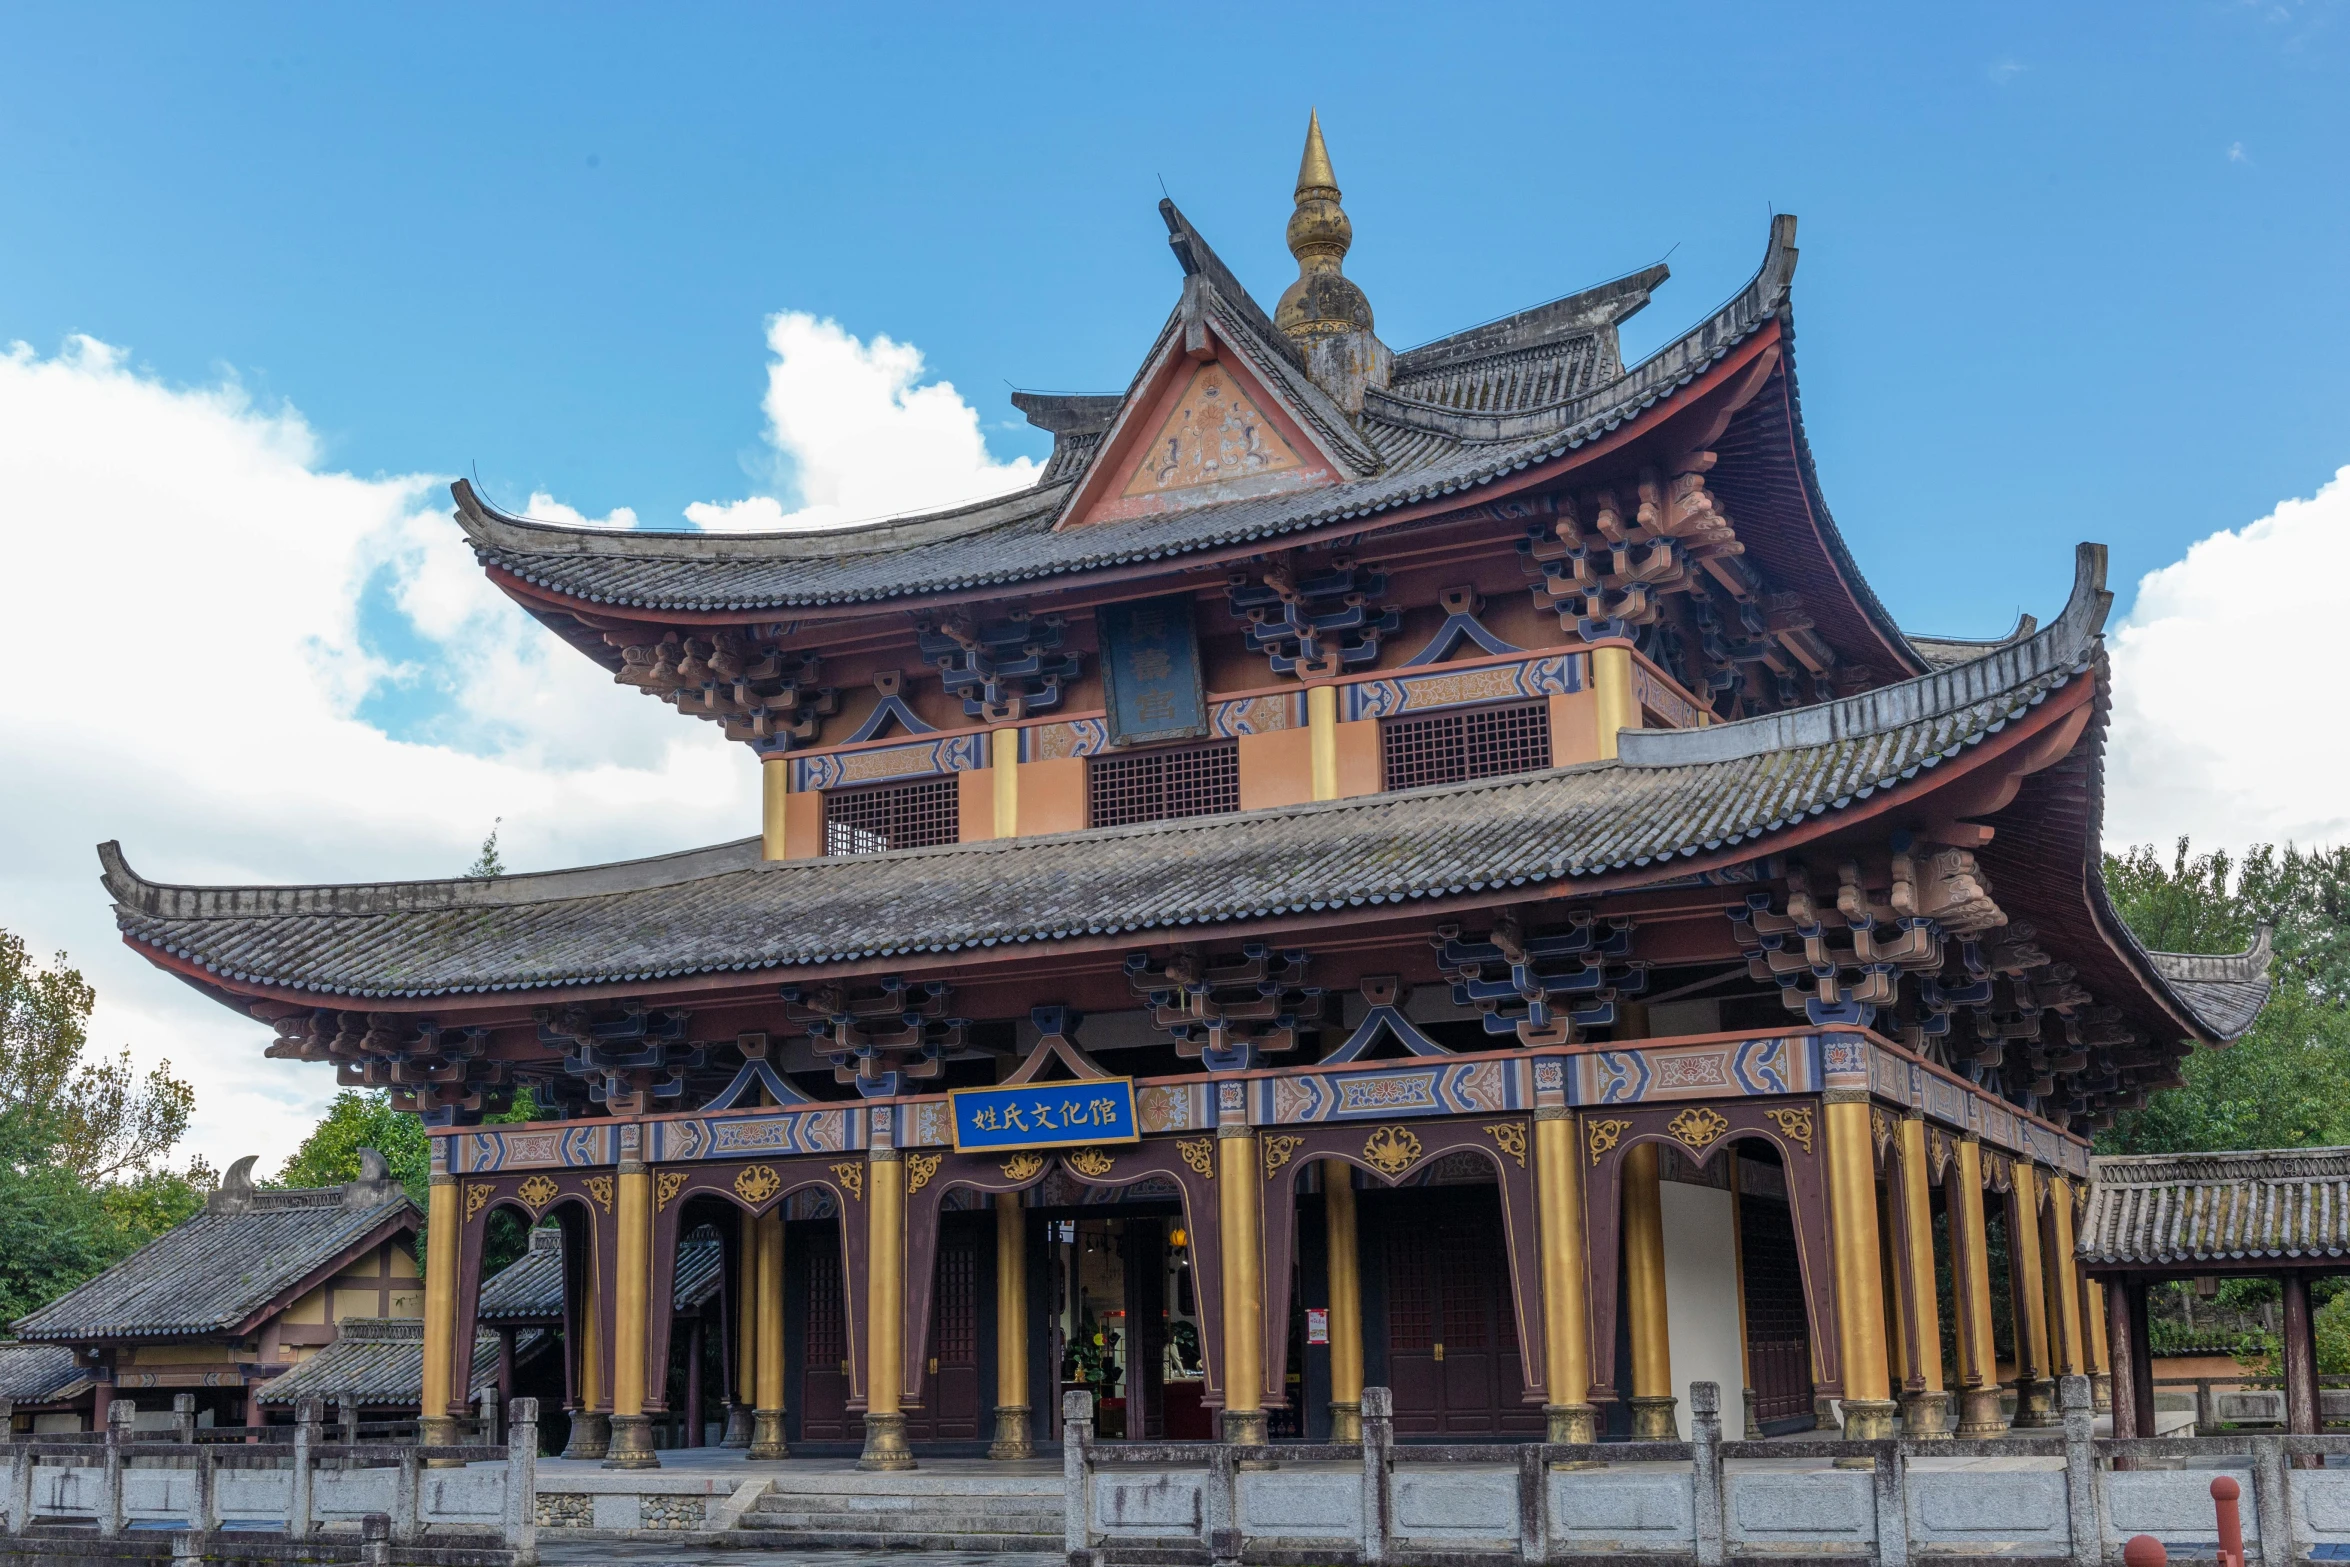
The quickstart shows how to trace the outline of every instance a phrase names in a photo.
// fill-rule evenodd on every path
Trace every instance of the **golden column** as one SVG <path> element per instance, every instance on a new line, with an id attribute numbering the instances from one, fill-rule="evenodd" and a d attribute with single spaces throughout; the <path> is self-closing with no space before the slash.
<path id="1" fill-rule="evenodd" d="M 747 1448 L 753 1438 L 753 1418 L 757 1397 L 758 1255 L 757 1218 L 747 1213 L 739 1214 L 738 1251 L 734 1284 L 735 1376 L 723 1446 Z"/>
<path id="2" fill-rule="evenodd" d="M 2059 1423 L 2049 1378 L 2050 1359 L 2037 1172 L 2029 1163 L 2019 1159 L 2014 1166 L 2009 1206 L 2010 1297 L 2015 1329 L 2017 1406 L 2014 1425 L 2020 1428 L 2050 1427 Z"/>
<path id="3" fill-rule="evenodd" d="M 1994 1343 L 1980 1142 L 1977 1136 L 1969 1133 L 1959 1142 L 1957 1163 L 1945 1187 L 1951 1238 L 1957 1367 L 1960 1384 L 1958 1437 L 1969 1441 L 2001 1435 L 2008 1427 L 2002 1409 Z"/>
<path id="4" fill-rule="evenodd" d="M 784 1211 L 780 1203 L 754 1220 L 754 1335 L 753 1430 L 747 1457 L 779 1460 L 788 1456 L 785 1426 L 784 1277 L 785 1251 Z"/>
<path id="5" fill-rule="evenodd" d="M 762 859 L 779 860 L 787 857 L 786 830 L 787 803 L 790 792 L 791 760 L 787 754 L 765 758 L 761 765 L 762 807 Z"/>
<path id="6" fill-rule="evenodd" d="M 1322 1162 L 1327 1255 L 1329 1356 L 1331 1381 L 1331 1442 L 1356 1443 L 1361 1441 L 1361 1397 L 1364 1373 L 1356 1194 L 1352 1185 L 1352 1166 L 1334 1159 Z"/>
<path id="7" fill-rule="evenodd" d="M 1915 1439 L 1950 1437 L 1949 1401 L 1944 1384 L 1932 1219 L 1929 1195 L 1930 1169 L 1924 1123 L 1920 1117 L 1907 1116 L 1900 1123 L 1899 1158 L 1906 1256 L 1895 1260 L 1901 1272 L 1915 1338 L 1907 1345 L 1903 1417 L 1905 1434 Z"/>
<path id="8" fill-rule="evenodd" d="M 2085 1335 L 2088 1349 L 2094 1408 L 2102 1412 L 2111 1412 L 2112 1381 L 2105 1290 L 2101 1282 L 2084 1274 L 2081 1279 Z"/>
<path id="9" fill-rule="evenodd" d="M 1549 1399 L 1545 1407 L 1548 1442 L 1581 1444 L 1596 1441 L 1596 1411 L 1589 1401 L 1590 1385 L 1587 1262 L 1580 1166 L 1571 1109 L 1561 1106 L 1540 1106 L 1535 1111 L 1535 1145 L 1546 1377 Z"/>
<path id="10" fill-rule="evenodd" d="M 1223 1265 L 1224 1351 L 1223 1440 L 1232 1445 L 1261 1446 L 1268 1441 L 1267 1417 L 1263 1407 L 1263 1296 L 1261 1274 L 1261 1171 L 1258 1139 L 1250 1125 L 1235 1123 L 1218 1127 L 1218 1195 Z"/>
<path id="11" fill-rule="evenodd" d="M 623 1158 L 617 1168 L 616 1216 L 614 1362 L 611 1431 L 604 1467 L 620 1469 L 660 1468 L 660 1461 L 653 1446 L 650 1421 L 644 1412 L 647 1377 L 647 1342 L 651 1252 L 651 1179 L 643 1160 Z"/>
<path id="12" fill-rule="evenodd" d="M 1604 760 L 1618 757 L 1618 731 L 1642 727 L 1641 715 L 1632 690 L 1632 650 L 1623 644 L 1607 644 L 1592 649 L 1591 665 L 1596 702 L 1598 755 Z"/>
<path id="13" fill-rule="evenodd" d="M 1644 1441 L 1670 1441 L 1678 1439 L 1670 1350 L 1662 1224 L 1659 1149 L 1655 1143 L 1640 1143 L 1627 1152 L 1622 1163 L 1622 1230 L 1632 1374 L 1632 1439 Z"/>
<path id="14" fill-rule="evenodd" d="M 578 1319 L 578 1372 L 576 1382 L 580 1408 L 571 1415 L 571 1434 L 562 1456 L 573 1459 L 602 1459 L 609 1448 L 609 1412 L 603 1407 L 605 1394 L 601 1356 L 602 1330 L 600 1320 L 601 1290 L 598 1280 L 592 1219 L 578 1226 L 589 1252 L 581 1272 L 582 1287 Z"/>
<path id="15" fill-rule="evenodd" d="M 1025 1247 L 1026 1221 L 1023 1193 L 1015 1191 L 996 1194 L 996 1330 L 998 1399 L 995 1436 L 987 1455 L 994 1460 L 1019 1460 L 1034 1457 L 1030 1422 L 1028 1344 L 1029 1321 Z"/>
<path id="16" fill-rule="evenodd" d="M 437 1169 L 429 1176 L 424 1338 L 419 1441 L 428 1446 L 455 1445 L 457 1424 L 449 1412 L 456 1328 L 457 1274 L 460 1233 L 455 1177 Z"/>
<path id="17" fill-rule="evenodd" d="M 2055 1341 L 2051 1358 L 2056 1375 L 2085 1374 L 2088 1369 L 2081 1308 L 2081 1295 L 2075 1261 L 2075 1240 L 2072 1182 L 2064 1176 L 2050 1178 L 2048 1200 L 2049 1211 L 2047 1267 L 2047 1288 L 2053 1304 L 2052 1321 Z"/>
<path id="18" fill-rule="evenodd" d="M 1311 685 L 1306 692 L 1309 738 L 1311 791 L 1313 800 L 1320 801 L 1338 799 L 1337 727 L 1337 688 L 1332 683 Z"/>
<path id="19" fill-rule="evenodd" d="M 1871 1107 L 1864 1089 L 1828 1089 L 1824 1094 L 1831 1230 L 1844 1391 L 1842 1400 L 1845 1436 L 1852 1441 L 1892 1437 L 1895 1409 L 1890 1394 L 1872 1144 Z"/>
<path id="20" fill-rule="evenodd" d="M 870 1150 L 866 1175 L 869 1233 L 868 1256 L 868 1363 L 864 1450 L 858 1462 L 863 1470 L 909 1470 L 917 1467 L 906 1438 L 902 1408 L 905 1246 L 904 1223 L 904 1166 L 900 1149 L 876 1146 Z"/>
<path id="21" fill-rule="evenodd" d="M 1007 727 L 990 732 L 987 740 L 993 785 L 993 833 L 998 839 L 1017 837 L 1019 794 L 1018 758 L 1020 730 Z"/>

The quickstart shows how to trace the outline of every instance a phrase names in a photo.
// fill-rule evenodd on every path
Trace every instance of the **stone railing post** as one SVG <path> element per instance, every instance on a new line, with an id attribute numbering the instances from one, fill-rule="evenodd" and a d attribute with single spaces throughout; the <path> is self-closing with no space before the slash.
<path id="1" fill-rule="evenodd" d="M 482 1392 L 478 1405 L 478 1422 L 476 1439 L 479 1445 L 494 1447 L 500 1445 L 500 1411 L 498 1393 L 493 1385 Z"/>
<path id="2" fill-rule="evenodd" d="M 536 1562 L 536 1462 L 538 1455 L 538 1400 L 526 1397 L 514 1399 L 507 1408 L 506 1451 L 505 1541 L 518 1567 L 527 1567 Z"/>
<path id="3" fill-rule="evenodd" d="M 388 1567 L 391 1562 L 391 1518 L 378 1512 L 363 1515 L 361 1522 L 361 1540 L 359 1560 L 363 1567 Z"/>
<path id="4" fill-rule="evenodd" d="M 170 1567 L 204 1567 L 206 1553 L 204 1533 L 198 1530 L 183 1530 L 173 1532 L 170 1548 Z"/>
<path id="5" fill-rule="evenodd" d="M 2064 1441 L 2065 1487 L 2070 1540 L 2069 1561 L 2080 1567 L 2097 1567 L 2105 1561 L 2102 1515 L 2098 1494 L 2099 1474 L 2093 1443 L 2095 1416 L 2089 1378 L 2075 1374 L 2059 1378 L 2059 1403 Z"/>
<path id="6" fill-rule="evenodd" d="M 347 1445 L 354 1445 L 359 1441 L 360 1404 L 356 1393 L 337 1396 L 336 1403 L 340 1433 L 338 1440 Z"/>
<path id="7" fill-rule="evenodd" d="M 2259 1554 L 2264 1567 L 2284 1567 L 2301 1559 L 2294 1537 L 2294 1514 L 2289 1489 L 2292 1482 L 2283 1450 L 2283 1436 L 2264 1435 L 2253 1437 L 2255 1507 L 2259 1530 Z"/>
<path id="8" fill-rule="evenodd" d="M 194 1453 L 194 1504 L 190 1521 L 195 1529 L 207 1532 L 218 1530 L 221 1525 L 221 1511 L 219 1502 L 217 1461 L 215 1451 L 207 1446 L 198 1446 Z"/>
<path id="9" fill-rule="evenodd" d="M 318 1441 L 321 1412 L 321 1402 L 313 1396 L 296 1400 L 292 1466 L 289 1483 L 286 1531 L 289 1539 L 308 1539 L 312 1533 L 315 1510 L 313 1500 L 315 1447 Z"/>
<path id="10" fill-rule="evenodd" d="M 1878 1442 L 1879 1454 L 1872 1467 L 1879 1567 L 1909 1567 L 1911 1556 L 1906 1499 L 1906 1439 L 1887 1438 Z"/>
<path id="11" fill-rule="evenodd" d="M 421 1479 L 423 1464 L 417 1445 L 408 1445 L 401 1448 L 392 1518 L 392 1537 L 395 1543 L 406 1545 L 420 1542 L 424 1535 L 421 1501 Z"/>
<path id="12" fill-rule="evenodd" d="M 1726 1557 L 1722 1463 L 1719 1450 L 1722 1439 L 1719 1384 L 1707 1381 L 1690 1383 L 1692 1428 L 1694 1552 L 1697 1567 L 1720 1567 Z"/>
<path id="13" fill-rule="evenodd" d="M 1391 1530 L 1391 1501 L 1393 1426 L 1391 1389 L 1380 1387 L 1364 1387 L 1361 1398 L 1362 1450 L 1363 1473 L 1361 1562 L 1369 1566 L 1386 1560 Z"/>
<path id="14" fill-rule="evenodd" d="M 13 1441 L 14 1402 L 12 1397 L 0 1396 L 0 1445 Z"/>
<path id="15" fill-rule="evenodd" d="M 1212 1448 L 1209 1454 L 1209 1471 L 1205 1479 L 1205 1523 L 1211 1567 L 1238 1567 L 1244 1548 L 1244 1538 L 1238 1515 L 1238 1464 L 1231 1444 L 1223 1443 Z"/>
<path id="16" fill-rule="evenodd" d="M 173 1440 L 183 1444 L 194 1444 L 196 1428 L 195 1398 L 190 1392 L 173 1395 Z"/>
<path id="17" fill-rule="evenodd" d="M 12 1450 L 9 1461 L 9 1488 L 7 1505 L 9 1534 L 21 1536 L 29 1530 L 31 1520 L 34 1472 L 34 1458 L 29 1446 L 19 1445 Z"/>
<path id="18" fill-rule="evenodd" d="M 1539 1567 L 1548 1560 L 1550 1536 L 1547 1475 L 1544 1446 L 1538 1442 L 1518 1446 L 1518 1502 L 1519 1558 L 1528 1567 Z"/>
<path id="19" fill-rule="evenodd" d="M 136 1414 L 136 1401 L 117 1399 L 110 1404 L 104 1442 L 102 1490 L 97 1516 L 97 1530 L 101 1537 L 112 1538 L 120 1534 L 124 1521 L 124 1446 L 131 1436 Z"/>
<path id="20" fill-rule="evenodd" d="M 2197 1436 L 2219 1435 L 2211 1379 L 2199 1378 L 2195 1385 L 2195 1419 L 2193 1434 Z M 2144 1432 L 2142 1436 L 2154 1436 L 2156 1432 Z"/>
<path id="21" fill-rule="evenodd" d="M 1077 1554 L 1091 1550 L 1091 1456 L 1089 1450 L 1093 1435 L 1093 1395 L 1085 1390 L 1073 1390 L 1063 1393 L 1063 1441 L 1065 1504 L 1065 1549 L 1073 1566 L 1082 1558 Z"/>

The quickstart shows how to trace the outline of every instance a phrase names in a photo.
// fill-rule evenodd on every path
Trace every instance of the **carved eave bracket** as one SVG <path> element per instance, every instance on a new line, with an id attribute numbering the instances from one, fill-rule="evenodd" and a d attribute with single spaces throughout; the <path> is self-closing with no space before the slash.
<path id="1" fill-rule="evenodd" d="M 785 986 L 780 993 L 786 1018 L 809 1033 L 818 1054 L 827 1057 L 837 1083 L 854 1086 L 862 1097 L 892 1097 L 909 1091 L 906 1084 L 938 1078 L 949 1054 L 966 1046 L 967 1020 L 947 1015 L 952 988 L 941 981 L 911 983 L 893 974 L 867 985 Z"/>
<path id="2" fill-rule="evenodd" d="M 1227 603 L 1233 615 L 1246 621 L 1248 649 L 1266 655 L 1273 673 L 1308 680 L 1333 679 L 1349 668 L 1376 662 L 1382 638 L 1398 631 L 1402 619 L 1398 608 L 1373 602 L 1387 591 L 1387 576 L 1375 568 L 1359 565 L 1348 554 L 1330 556 L 1324 570 L 1301 570 L 1286 558 L 1227 576 Z"/>
<path id="3" fill-rule="evenodd" d="M 1645 993 L 1648 977 L 1647 964 L 1631 959 L 1634 924 L 1622 916 L 1600 920 L 1587 910 L 1572 910 L 1564 928 L 1536 935 L 1525 930 L 1514 915 L 1503 916 L 1485 933 L 1469 936 L 1457 923 L 1439 926 L 1431 938 L 1441 971 L 1453 982 L 1454 1004 L 1479 1011 L 1487 1034 L 1512 1037 L 1521 1046 L 1544 1047 L 1578 1043 L 1591 1030 L 1615 1023 L 1618 1001 Z"/>
<path id="4" fill-rule="evenodd" d="M 1153 964 L 1147 953 L 1130 953 L 1124 965 L 1131 990 L 1150 1008 L 1154 1026 L 1171 1037 L 1180 1058 L 1197 1060 L 1211 1073 L 1246 1071 L 1265 1064 L 1264 1058 L 1295 1051 L 1303 1035 L 1327 1021 L 1327 1000 L 1322 989 L 1309 983 L 1310 957 L 1300 949 L 1275 950 L 1265 943 L 1248 943 L 1235 955 L 1209 958 L 1192 949 L 1176 949 L 1163 965 Z"/>

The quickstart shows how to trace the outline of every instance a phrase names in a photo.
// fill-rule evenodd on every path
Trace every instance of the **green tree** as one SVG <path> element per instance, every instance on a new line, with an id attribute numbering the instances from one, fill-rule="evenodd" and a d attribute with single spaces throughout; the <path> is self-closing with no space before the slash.
<path id="1" fill-rule="evenodd" d="M 416 1115 L 393 1108 L 385 1091 L 344 1090 L 335 1096 L 327 1112 L 281 1168 L 271 1185 L 287 1188 L 313 1188 L 344 1184 L 360 1177 L 360 1149 L 373 1147 L 384 1156 L 392 1174 L 420 1207 L 426 1204 L 430 1156 L 429 1141 Z"/>
<path id="2" fill-rule="evenodd" d="M 2236 862 L 2223 852 L 2197 856 L 2183 837 L 2167 865 L 2151 846 L 2138 846 L 2105 861 L 2106 881 L 2118 911 L 2144 944 L 2158 950 L 2217 953 L 2243 950 L 2262 919 L 2274 922 L 2274 993 L 2247 1035 L 2222 1049 L 2193 1051 L 2182 1066 L 2183 1085 L 2158 1095 L 2139 1111 L 2123 1113 L 2098 1142 L 2102 1152 L 2135 1153 L 2350 1144 L 2350 850 L 2257 846 Z"/>
<path id="3" fill-rule="evenodd" d="M 502 822 L 501 818 L 494 818 L 493 827 L 483 841 L 476 859 L 462 874 L 468 879 L 491 879 L 507 874 L 498 845 L 498 830 Z"/>
<path id="4" fill-rule="evenodd" d="M 46 969 L 33 962 L 22 939 L 0 928 L 0 1106 L 37 1105 L 52 1153 L 87 1181 L 106 1181 L 145 1171 L 183 1137 L 193 1108 L 193 1090 L 172 1075 L 167 1061 L 139 1079 L 126 1049 L 114 1059 L 88 1059 L 88 1020 L 95 1004 L 95 990 L 61 953 Z"/>

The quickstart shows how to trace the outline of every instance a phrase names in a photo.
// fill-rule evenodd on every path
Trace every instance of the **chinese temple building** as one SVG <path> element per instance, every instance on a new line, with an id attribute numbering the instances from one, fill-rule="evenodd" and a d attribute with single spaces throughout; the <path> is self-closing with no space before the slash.
<path id="1" fill-rule="evenodd" d="M 416 1236 L 424 1217 L 374 1149 L 363 1149 L 358 1178 L 335 1187 L 258 1189 L 251 1180 L 254 1155 L 236 1161 L 197 1214 L 13 1325 L 17 1343 L 0 1347 L 0 1396 L 27 1418 L 31 1432 L 104 1430 L 115 1397 L 135 1399 L 143 1428 L 169 1427 L 173 1399 L 187 1394 L 200 1425 L 263 1424 L 262 1391 L 339 1343 L 345 1322 L 361 1318 L 418 1318 L 427 1294 L 416 1262 Z"/>
<path id="2" fill-rule="evenodd" d="M 455 514 L 492 581 L 616 682 L 740 743 L 765 784 L 756 837 L 642 861 L 480 880 L 295 887 L 164 886 L 100 850 L 127 943 L 275 1033 L 267 1053 L 388 1090 L 433 1133 L 422 1369 L 428 1420 L 452 1417 L 476 1382 L 485 1226 L 500 1209 L 557 1229 L 571 1454 L 642 1467 L 676 1395 L 680 1250 L 714 1234 L 727 1437 L 759 1457 L 837 1449 L 884 1468 L 958 1448 L 1018 1458 L 1057 1438 L 1061 1390 L 1095 1392 L 1103 1437 L 1354 1438 L 1365 1384 L 1392 1388 L 1399 1437 L 1581 1440 L 1685 1431 L 1691 1380 L 1745 1389 L 1748 1429 L 1978 1435 L 2051 1422 L 2054 1377 L 2107 1374 L 2106 1301 L 2074 1261 L 2094 1132 L 2247 1026 L 2266 995 L 2266 960 L 2149 953 L 2122 926 L 2099 878 L 2108 683 L 2104 550 L 2083 544 L 2062 607 L 1991 642 L 1909 634 L 1880 605 L 1830 516 L 1802 424 L 1792 300 L 1796 220 L 1776 217 L 1753 280 L 1716 312 L 1629 367 L 1618 330 L 1667 280 L 1662 264 L 1400 352 L 1343 266 L 1353 235 L 1318 125 L 1310 130 L 1287 235 L 1299 272 L 1268 312 L 1167 201 L 1178 299 L 1123 391 L 1014 397 L 1055 444 L 1034 487 L 966 506 L 822 532 L 720 535 L 565 528 L 501 514 L 461 481 Z M 525 1085 L 546 1120 L 484 1126 Z M 1936 1268 L 1955 1280 L 1947 1356 Z"/>

